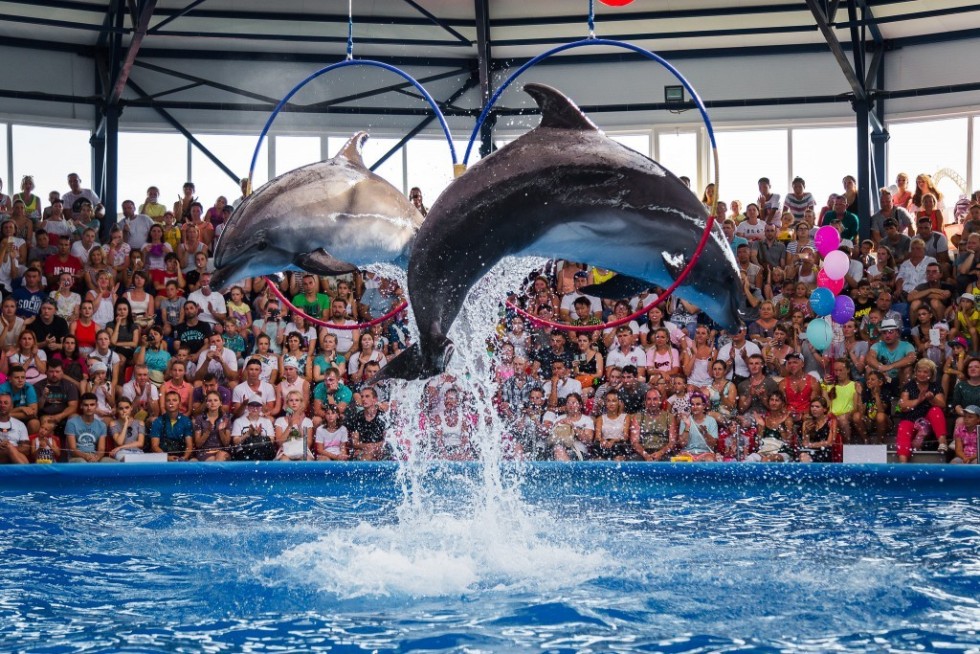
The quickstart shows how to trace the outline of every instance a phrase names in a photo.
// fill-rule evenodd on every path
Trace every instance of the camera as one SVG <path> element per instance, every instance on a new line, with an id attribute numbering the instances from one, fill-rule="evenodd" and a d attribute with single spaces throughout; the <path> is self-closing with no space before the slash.
<path id="1" fill-rule="evenodd" d="M 270 313 L 270 318 L 274 319 L 275 320 L 279 320 L 281 315 L 281 311 L 277 309 L 271 312 Z"/>

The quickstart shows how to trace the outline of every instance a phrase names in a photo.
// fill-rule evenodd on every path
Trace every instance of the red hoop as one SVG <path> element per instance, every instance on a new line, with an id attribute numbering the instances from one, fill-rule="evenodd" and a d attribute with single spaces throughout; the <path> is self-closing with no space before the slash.
<path id="1" fill-rule="evenodd" d="M 714 221 L 714 215 L 712 212 L 708 217 L 704 232 L 691 260 L 678 276 L 670 287 L 652 302 L 626 317 L 598 325 L 569 325 L 545 320 L 533 315 L 509 301 L 505 304 L 534 324 L 548 326 L 558 330 L 574 332 L 591 332 L 618 327 L 646 314 L 653 308 L 663 303 L 684 280 L 688 275 L 699 258 L 710 237 Z"/>
<path id="2" fill-rule="evenodd" d="M 380 317 L 365 323 L 357 323 L 353 325 L 336 325 L 308 315 L 303 311 L 297 307 L 283 294 L 274 281 L 267 276 L 264 279 L 272 292 L 290 311 L 301 316 L 307 321 L 316 325 L 333 329 L 346 330 L 352 331 L 358 329 L 370 327 L 385 321 L 391 318 L 408 306 L 408 302 L 403 302 L 387 313 Z"/>

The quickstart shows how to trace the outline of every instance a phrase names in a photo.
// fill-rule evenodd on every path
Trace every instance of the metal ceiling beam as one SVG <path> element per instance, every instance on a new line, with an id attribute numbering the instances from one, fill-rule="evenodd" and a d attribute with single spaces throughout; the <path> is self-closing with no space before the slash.
<path id="1" fill-rule="evenodd" d="M 173 21 L 186 15 L 195 8 L 207 0 L 195 0 L 181 10 L 170 15 L 149 29 L 149 33 L 156 33 L 163 27 Z"/>
<path id="2" fill-rule="evenodd" d="M 389 158 L 436 119 L 435 115 L 430 115 L 411 130 L 371 166 L 370 170 L 375 171 Z M 477 83 L 475 78 L 471 77 L 464 82 L 449 98 L 443 102 L 439 103 L 440 108 L 451 106 L 470 89 L 474 87 Z"/>
<path id="3" fill-rule="evenodd" d="M 492 72 L 494 65 L 492 50 L 493 45 L 491 32 L 492 30 L 489 9 L 489 0 L 474 0 L 474 8 L 477 21 L 477 38 L 478 68 L 481 97 L 481 106 L 487 106 L 493 94 L 492 81 Z M 491 153 L 493 149 L 492 133 L 496 122 L 496 114 L 492 108 L 481 127 L 480 155 L 485 157 Z"/>
<path id="4" fill-rule="evenodd" d="M 120 66 L 107 100 L 107 104 L 112 105 L 116 104 L 121 97 L 145 36 L 158 0 L 143 0 L 136 5 L 137 15 L 137 21 L 134 25 L 133 35 L 124 58 Z"/>
<path id="5" fill-rule="evenodd" d="M 72 21 L 32 16 L 26 16 L 7 14 L 0 14 L 0 22 L 6 22 L 30 24 L 48 27 L 62 28 L 72 30 L 79 30 L 97 32 L 106 32 L 129 34 L 128 28 L 116 28 L 112 27 L 105 29 L 102 24 L 86 23 L 80 23 L 76 21 Z M 105 6 L 102 11 L 106 11 Z"/>
<path id="6" fill-rule="evenodd" d="M 471 41 L 457 31 L 446 22 L 433 14 L 413 0 L 402 0 L 407 4 L 412 7 L 421 14 L 427 18 L 433 23 L 457 39 L 462 44 L 468 47 L 473 45 Z"/>
<path id="7" fill-rule="evenodd" d="M 165 67 L 153 64 L 143 61 L 136 61 L 134 65 L 141 68 L 202 85 L 208 86 L 213 88 L 264 102 L 277 103 L 278 99 L 252 92 L 215 81 L 188 74 Z"/>
<path id="8" fill-rule="evenodd" d="M 339 105 L 345 103 L 376 96 L 391 92 L 395 92 L 413 85 L 409 82 L 398 83 L 368 91 L 357 93 L 307 105 L 306 106 L 310 108 L 319 107 L 329 107 Z M 459 76 L 472 74 L 472 66 L 461 68 L 416 79 L 419 83 L 423 84 Z"/>
<path id="9" fill-rule="evenodd" d="M 220 169 L 237 183 L 242 178 L 228 167 L 175 118 L 164 109 L 158 106 L 151 107 L 168 123 L 175 129 L 187 138 L 190 143 L 200 151 Z M 131 88 L 143 99 L 149 99 L 149 95 L 137 84 L 130 79 L 127 84 Z"/>
<path id="10" fill-rule="evenodd" d="M 263 41 L 278 41 L 286 43 L 347 43 L 347 35 L 328 36 L 320 35 L 221 32 L 209 31 L 183 31 L 159 30 L 153 33 L 157 36 L 163 36 L 187 38 L 200 38 L 234 40 Z M 355 40 L 358 44 L 381 45 L 394 45 L 402 47 L 420 46 L 431 47 L 471 47 L 470 43 L 463 44 L 456 40 L 410 39 L 378 37 L 359 37 Z"/>

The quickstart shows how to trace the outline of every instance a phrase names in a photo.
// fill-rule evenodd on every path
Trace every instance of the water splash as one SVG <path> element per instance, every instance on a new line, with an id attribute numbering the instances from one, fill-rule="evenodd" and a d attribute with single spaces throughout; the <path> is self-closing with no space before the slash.
<path id="1" fill-rule="evenodd" d="M 507 428 L 492 404 L 496 390 L 487 339 L 500 319 L 505 291 L 518 287 L 528 271 L 541 267 L 542 259 L 523 258 L 499 264 L 472 288 L 449 335 L 455 345 L 455 354 L 445 375 L 427 382 L 396 382 L 391 386 L 390 441 L 399 464 L 398 481 L 402 494 L 394 523 L 377 525 L 364 521 L 352 527 L 334 528 L 314 542 L 294 547 L 266 563 L 276 574 L 342 597 L 373 595 L 443 596 L 485 591 L 522 591 L 570 587 L 609 572 L 605 554 L 575 521 L 556 518 L 542 509 L 532 509 L 521 497 L 522 467 L 501 465 L 511 456 Z M 469 442 L 477 460 L 476 468 L 439 462 L 441 453 L 426 415 L 430 415 L 449 386 L 458 389 L 462 400 L 460 408 L 469 426 Z M 377 271 L 384 276 L 399 279 L 402 271 L 387 266 Z"/>

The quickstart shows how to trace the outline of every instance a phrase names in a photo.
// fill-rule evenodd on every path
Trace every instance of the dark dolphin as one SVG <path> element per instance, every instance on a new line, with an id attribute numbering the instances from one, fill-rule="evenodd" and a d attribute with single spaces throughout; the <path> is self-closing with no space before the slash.
<path id="1" fill-rule="evenodd" d="M 543 115 L 539 126 L 476 164 L 442 193 L 430 210 L 413 246 L 408 269 L 409 297 L 421 340 L 389 363 L 381 372 L 381 378 L 426 379 L 443 371 L 453 350 L 448 333 L 471 286 L 500 260 L 508 255 L 534 255 L 593 264 L 660 287 L 668 287 L 688 262 L 703 234 L 708 214 L 703 204 L 677 177 L 652 160 L 606 137 L 568 98 L 554 88 L 528 83 L 523 89 L 537 101 Z M 741 324 L 738 309 L 744 302 L 737 264 L 720 226 L 716 224 L 700 259 L 676 294 L 697 305 L 725 329 L 735 329 Z"/>
<path id="2" fill-rule="evenodd" d="M 243 201 L 230 218 L 215 247 L 212 287 L 220 288 L 241 279 L 297 269 L 319 275 L 338 275 L 375 263 L 407 264 L 407 256 L 423 218 L 406 196 L 364 165 L 360 151 L 368 135 L 361 131 L 352 137 L 335 157 L 290 171 L 268 182 Z"/>

